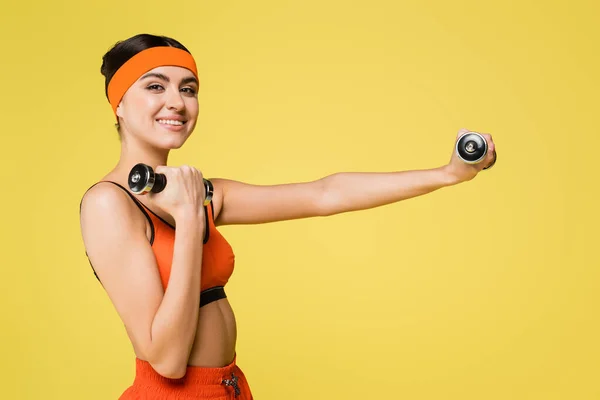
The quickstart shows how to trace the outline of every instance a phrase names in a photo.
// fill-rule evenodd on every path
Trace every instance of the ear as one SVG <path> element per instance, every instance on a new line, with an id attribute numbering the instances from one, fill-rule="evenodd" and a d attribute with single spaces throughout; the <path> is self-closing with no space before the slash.
<path id="1" fill-rule="evenodd" d="M 120 118 L 124 117 L 122 115 L 122 102 L 120 102 L 116 110 L 116 116 L 118 117 L 122 117 Z"/>

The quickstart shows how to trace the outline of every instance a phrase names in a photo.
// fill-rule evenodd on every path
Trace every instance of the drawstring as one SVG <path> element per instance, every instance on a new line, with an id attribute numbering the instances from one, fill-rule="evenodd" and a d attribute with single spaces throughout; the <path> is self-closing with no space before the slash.
<path id="1" fill-rule="evenodd" d="M 240 391 L 238 384 L 238 379 L 239 379 L 236 375 L 232 373 L 231 375 L 231 379 L 223 379 L 221 383 L 227 386 L 232 386 L 234 389 L 234 397 L 235 397 L 239 396 L 241 392 Z"/>

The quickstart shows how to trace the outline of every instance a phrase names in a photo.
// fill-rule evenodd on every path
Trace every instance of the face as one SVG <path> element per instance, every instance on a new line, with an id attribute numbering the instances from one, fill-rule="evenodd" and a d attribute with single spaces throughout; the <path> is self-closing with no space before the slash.
<path id="1" fill-rule="evenodd" d="M 130 135 L 154 147 L 166 149 L 175 149 L 181 147 L 192 133 L 197 121 L 198 113 L 198 83 L 192 72 L 182 67 L 166 66 L 156 68 L 144 74 L 128 89 L 117 109 L 117 116 L 121 119 L 120 124 L 123 135 Z"/>

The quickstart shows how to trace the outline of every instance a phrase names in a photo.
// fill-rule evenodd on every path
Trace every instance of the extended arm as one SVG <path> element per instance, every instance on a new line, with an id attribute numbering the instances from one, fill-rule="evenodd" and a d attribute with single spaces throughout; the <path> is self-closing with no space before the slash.
<path id="1" fill-rule="evenodd" d="M 445 187 L 471 180 L 487 165 L 492 162 L 495 148 L 490 135 L 484 135 L 490 144 L 490 151 L 486 159 L 477 165 L 465 164 L 454 152 L 449 163 L 438 168 L 390 172 L 339 172 L 311 182 L 293 183 L 261 186 L 225 179 L 214 179 L 218 212 L 217 225 L 244 224 L 254 224 L 311 217 L 332 215 L 350 211 L 362 210 L 380 206 L 423 195 Z"/>

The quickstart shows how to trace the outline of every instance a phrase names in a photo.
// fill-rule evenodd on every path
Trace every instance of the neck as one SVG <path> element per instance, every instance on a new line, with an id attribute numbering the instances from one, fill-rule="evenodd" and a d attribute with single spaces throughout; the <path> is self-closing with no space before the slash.
<path id="1" fill-rule="evenodd" d="M 128 141 L 123 141 L 121 147 L 120 159 L 114 170 L 114 171 L 123 181 L 127 180 L 129 173 L 134 166 L 139 163 L 143 163 L 150 166 L 153 170 L 160 165 L 167 165 L 169 150 L 152 147 L 145 145 L 135 141 L 130 140 Z"/>

